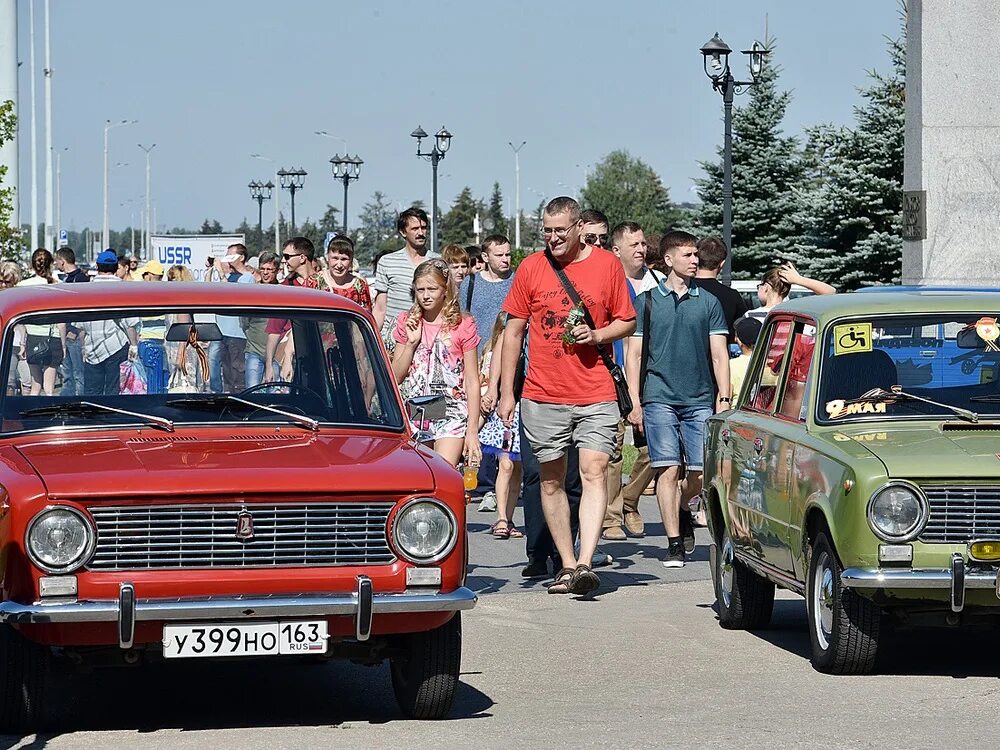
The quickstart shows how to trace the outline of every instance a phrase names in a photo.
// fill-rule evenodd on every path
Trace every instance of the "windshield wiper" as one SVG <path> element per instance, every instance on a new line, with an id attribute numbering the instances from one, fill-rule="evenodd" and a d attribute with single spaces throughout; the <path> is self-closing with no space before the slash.
<path id="1" fill-rule="evenodd" d="M 903 400 L 913 400 L 949 410 L 958 417 L 974 423 L 979 421 L 980 415 L 973 411 L 959 407 L 929 399 L 902 391 L 898 386 L 894 386 L 891 391 L 881 388 L 873 388 L 851 402 L 859 403 L 885 401 L 892 402 Z"/>
<path id="2" fill-rule="evenodd" d="M 318 431 L 320 422 L 309 417 L 262 404 L 243 399 L 233 395 L 226 394 L 212 396 L 205 398 L 181 398 L 168 400 L 165 405 L 196 409 L 213 409 L 223 406 L 239 405 L 245 408 L 266 411 L 282 416 L 294 423 L 307 428 L 312 431 Z"/>
<path id="3" fill-rule="evenodd" d="M 174 432 L 174 423 L 170 420 L 162 417 L 126 410 L 88 401 L 74 401 L 30 409 L 20 412 L 19 416 L 24 417 L 65 415 L 66 416 L 88 416 L 98 414 L 116 414 L 136 418 L 166 431 Z"/>
<path id="4" fill-rule="evenodd" d="M 968 399 L 972 402 L 991 403 L 1000 403 L 1000 394 L 992 394 L 988 395 L 973 396 Z"/>

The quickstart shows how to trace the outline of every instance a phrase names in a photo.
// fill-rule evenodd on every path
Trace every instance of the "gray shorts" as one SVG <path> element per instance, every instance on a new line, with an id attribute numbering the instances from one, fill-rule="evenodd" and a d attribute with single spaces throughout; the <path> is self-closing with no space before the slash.
<path id="1" fill-rule="evenodd" d="M 570 447 L 583 448 L 613 455 L 616 447 L 616 431 L 621 418 L 617 404 L 613 401 L 584 405 L 550 404 L 521 399 L 521 421 L 524 431 L 538 462 L 543 463 L 559 459 L 566 455 Z"/>

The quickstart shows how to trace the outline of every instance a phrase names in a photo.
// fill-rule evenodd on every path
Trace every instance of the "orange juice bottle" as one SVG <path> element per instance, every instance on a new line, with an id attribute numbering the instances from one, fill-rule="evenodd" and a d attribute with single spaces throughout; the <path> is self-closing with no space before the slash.
<path id="1" fill-rule="evenodd" d="M 465 465 L 463 478 L 464 484 L 465 491 L 471 491 L 476 489 L 478 485 L 478 466 Z"/>

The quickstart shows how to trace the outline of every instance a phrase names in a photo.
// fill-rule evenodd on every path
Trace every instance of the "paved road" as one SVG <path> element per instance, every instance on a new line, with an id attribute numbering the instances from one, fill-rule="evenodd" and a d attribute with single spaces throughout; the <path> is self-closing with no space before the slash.
<path id="1" fill-rule="evenodd" d="M 519 543 L 494 541 L 474 533 L 473 550 L 483 550 L 473 583 L 502 595 L 485 595 L 472 613 L 466 613 L 462 685 L 451 720 L 428 723 L 401 720 L 394 703 L 386 669 L 343 664 L 302 665 L 276 661 L 247 664 L 172 664 L 153 671 L 112 671 L 74 678 L 65 688 L 83 719 L 74 733 L 0 739 L 0 748 L 236 748 L 243 750 L 319 747 L 563 748 L 746 747 L 957 747 L 982 740 L 995 725 L 1000 668 L 993 634 L 962 631 L 904 634 L 893 637 L 874 677 L 821 676 L 809 666 L 804 604 L 797 596 L 780 596 L 771 629 L 753 633 L 723 631 L 716 622 L 706 562 L 696 562 L 681 571 L 665 571 L 654 558 L 663 545 L 656 535 L 630 548 L 637 554 L 604 578 L 607 584 L 595 601 L 580 601 L 519 585 Z M 616 545 L 611 554 L 628 552 L 628 545 Z"/>

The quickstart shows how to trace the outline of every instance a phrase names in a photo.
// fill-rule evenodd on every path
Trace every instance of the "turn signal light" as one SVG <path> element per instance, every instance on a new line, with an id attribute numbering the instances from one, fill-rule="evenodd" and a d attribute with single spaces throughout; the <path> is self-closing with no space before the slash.
<path id="1" fill-rule="evenodd" d="M 979 561 L 1000 561 L 1000 539 L 993 541 L 978 541 L 970 543 L 969 548 L 970 557 Z"/>

